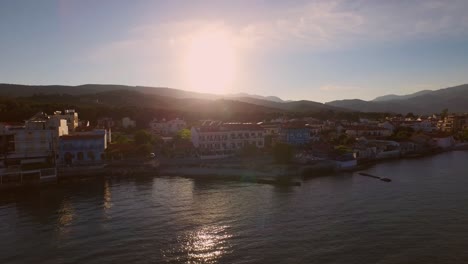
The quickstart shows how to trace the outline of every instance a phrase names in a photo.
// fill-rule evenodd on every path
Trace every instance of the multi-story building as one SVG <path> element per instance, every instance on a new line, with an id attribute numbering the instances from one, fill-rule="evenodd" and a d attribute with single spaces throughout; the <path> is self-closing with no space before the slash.
<path id="1" fill-rule="evenodd" d="M 392 132 L 392 131 L 388 129 L 383 127 L 373 126 L 359 125 L 355 125 L 357 126 L 349 126 L 345 128 L 345 132 L 348 136 L 355 137 L 386 137 L 391 136 Z"/>
<path id="2" fill-rule="evenodd" d="M 52 118 L 41 111 L 25 122 L 24 127 L 9 128 L 6 132 L 13 135 L 13 140 L 14 150 L 8 153 L 8 161 L 13 164 L 42 163 L 48 162 L 53 163 L 56 154 L 58 139 L 60 136 L 68 134 L 68 130 L 67 121 L 64 119 Z"/>
<path id="3" fill-rule="evenodd" d="M 305 122 L 295 121 L 297 122 L 290 122 L 282 124 L 279 133 L 279 142 L 281 142 L 292 145 L 301 145 L 309 143 L 311 139 L 311 133 L 310 129 Z"/>
<path id="4" fill-rule="evenodd" d="M 264 133 L 263 128 L 256 124 L 248 123 L 224 123 L 217 121 L 204 121 L 201 126 L 191 128 L 191 139 L 194 146 L 198 151 L 202 157 L 223 157 L 231 155 L 248 145 L 253 145 L 259 148 L 264 148 Z"/>
<path id="5" fill-rule="evenodd" d="M 439 123 L 439 127 L 441 131 L 451 133 L 457 133 L 463 130 L 465 124 L 468 124 L 468 116 L 466 115 L 450 115 L 446 117 Z"/>
<path id="6" fill-rule="evenodd" d="M 90 165 L 100 163 L 105 160 L 105 151 L 107 147 L 107 131 L 102 129 L 95 130 L 84 132 L 78 132 L 71 135 L 65 135 L 60 137 L 59 142 L 58 160 L 61 165 Z"/>
<path id="7" fill-rule="evenodd" d="M 317 123 L 315 124 L 308 124 L 305 126 L 309 129 L 310 135 L 310 141 L 311 141 L 315 142 L 320 141 L 320 133 L 321 133 L 323 129 L 323 125 L 321 124 L 317 124 Z"/>
<path id="8" fill-rule="evenodd" d="M 155 134 L 166 136 L 174 135 L 181 130 L 187 127 L 187 123 L 183 120 L 178 118 L 175 119 L 166 121 L 166 119 L 159 120 L 155 119 L 153 120 L 149 123 L 150 130 Z"/>
<path id="9" fill-rule="evenodd" d="M 78 127 L 79 123 L 78 113 L 73 109 L 66 109 L 63 114 L 61 111 L 55 111 L 53 115 L 49 117 L 51 118 L 49 119 L 55 119 L 59 120 L 61 119 L 65 119 L 68 127 L 68 131 L 71 132 L 76 131 L 74 130 Z"/>

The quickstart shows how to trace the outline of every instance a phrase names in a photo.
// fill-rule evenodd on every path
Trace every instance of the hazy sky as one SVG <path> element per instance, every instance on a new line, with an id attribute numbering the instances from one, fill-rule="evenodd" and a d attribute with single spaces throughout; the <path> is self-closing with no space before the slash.
<path id="1" fill-rule="evenodd" d="M 353 98 L 369 99 L 388 93 L 404 94 L 424 89 L 434 89 L 468 83 L 468 0 L 418 1 L 302 1 L 258 0 L 214 1 L 76 0 L 0 0 L 0 82 L 28 84 L 64 84 L 105 83 L 135 85 L 161 86 L 206 92 L 225 93 L 245 92 L 264 95 L 276 95 L 286 99 L 307 99 L 323 102 L 336 99 Z"/>

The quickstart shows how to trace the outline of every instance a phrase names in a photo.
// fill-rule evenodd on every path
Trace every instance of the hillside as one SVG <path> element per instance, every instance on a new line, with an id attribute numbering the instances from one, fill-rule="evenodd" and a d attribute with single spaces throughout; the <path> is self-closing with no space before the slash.
<path id="1" fill-rule="evenodd" d="M 431 93 L 433 91 L 431 90 L 423 90 L 411 94 L 405 95 L 399 95 L 391 94 L 377 97 L 373 100 L 371 101 L 375 101 L 377 102 L 382 101 L 401 100 L 408 99 L 422 95 Z"/>
<path id="2" fill-rule="evenodd" d="M 233 100 L 249 103 L 266 107 L 270 108 L 279 109 L 283 111 L 292 112 L 300 112 L 302 113 L 313 112 L 330 111 L 328 110 L 337 111 L 349 111 L 345 109 L 316 102 L 304 100 L 299 101 L 281 102 L 277 102 L 259 99 L 247 97 L 240 97 L 238 98 L 233 98 Z"/>
<path id="3" fill-rule="evenodd" d="M 223 95 L 216 94 L 202 93 L 195 92 L 178 89 L 162 87 L 132 86 L 105 84 L 87 84 L 75 86 L 55 85 L 29 85 L 7 84 L 0 84 L 0 96 L 19 97 L 30 96 L 36 94 L 61 94 L 78 95 L 91 94 L 110 91 L 124 90 L 140 92 L 142 93 L 177 98 L 187 98 L 208 99 L 213 100 L 226 98 L 230 99 L 247 97 L 277 102 L 283 102 L 283 100 L 274 96 L 267 96 L 253 95 L 244 93 Z"/>
<path id="4" fill-rule="evenodd" d="M 92 102 L 92 98 L 100 99 L 101 103 L 107 100 L 98 94 L 103 93 L 109 93 L 105 95 L 116 99 L 113 92 L 118 91 L 120 95 L 123 91 L 135 92 L 164 98 L 156 101 L 155 97 L 151 97 L 153 102 L 158 102 L 160 108 L 170 109 L 174 109 L 179 102 L 175 102 L 171 99 L 194 99 L 205 100 L 203 105 L 198 105 L 204 109 L 208 106 L 206 100 L 216 101 L 210 104 L 212 105 L 219 104 L 218 100 L 224 100 L 224 104 L 228 104 L 232 107 L 236 108 L 242 105 L 247 106 L 246 110 L 252 108 L 252 105 L 257 105 L 256 109 L 267 110 L 267 112 L 276 111 L 281 112 L 285 111 L 292 112 L 300 112 L 304 113 L 325 111 L 329 110 L 340 111 L 345 111 L 339 108 L 312 101 L 283 101 L 281 98 L 273 96 L 264 96 L 242 93 L 236 94 L 220 95 L 187 91 L 178 89 L 159 87 L 132 86 L 116 85 L 90 84 L 75 86 L 70 86 L 54 85 L 48 86 L 5 84 L 0 84 L 0 96 L 17 97 L 26 97 L 34 95 L 66 95 L 79 96 L 81 100 Z M 113 102 L 119 105 L 127 105 L 134 100 L 134 96 L 130 96 L 124 100 L 117 100 Z M 145 102 L 149 98 L 139 98 L 139 103 Z M 226 103 L 230 101 L 234 101 L 238 103 Z"/>
<path id="5" fill-rule="evenodd" d="M 327 105 L 345 108 L 355 111 L 368 112 L 385 112 L 406 113 L 411 112 L 421 114 L 429 114 L 441 111 L 446 108 L 451 112 L 468 112 L 468 84 L 446 88 L 433 91 L 422 91 L 418 93 L 406 96 L 401 96 L 395 99 L 387 100 L 368 101 L 358 100 L 343 100 L 328 102 Z"/>

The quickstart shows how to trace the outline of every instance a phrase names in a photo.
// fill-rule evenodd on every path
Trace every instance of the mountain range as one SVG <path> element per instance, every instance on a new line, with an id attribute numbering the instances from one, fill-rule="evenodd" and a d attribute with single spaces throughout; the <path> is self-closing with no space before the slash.
<path id="1" fill-rule="evenodd" d="M 357 99 L 347 100 L 339 100 L 326 103 L 328 105 L 348 109 L 352 111 L 369 112 L 386 112 L 405 113 L 412 112 L 416 114 L 428 114 L 440 112 L 444 109 L 447 109 L 451 112 L 455 112 L 459 113 L 468 112 L 468 84 L 436 90 L 424 90 L 412 94 L 399 96 L 395 95 L 389 95 L 378 97 L 370 101 L 366 101 Z"/>
<path id="2" fill-rule="evenodd" d="M 244 93 L 221 95 L 217 94 L 201 93 L 163 87 L 131 86 L 119 85 L 89 84 L 76 86 L 50 85 L 41 86 L 35 85 L 0 84 L 0 97 L 26 98 L 35 95 L 34 100 L 47 100 L 51 101 L 68 99 L 74 102 L 98 102 L 102 104 L 135 105 L 168 109 L 181 111 L 190 108 L 199 111 L 220 111 L 227 108 L 240 111 L 283 112 L 297 112 L 301 113 L 330 111 L 381 112 L 428 114 L 441 111 L 446 108 L 451 112 L 468 112 L 468 84 L 436 90 L 425 90 L 406 95 L 395 95 L 391 94 L 378 97 L 373 100 L 368 101 L 357 99 L 340 100 L 322 103 L 307 100 L 287 101 L 275 96 L 263 96 Z"/>

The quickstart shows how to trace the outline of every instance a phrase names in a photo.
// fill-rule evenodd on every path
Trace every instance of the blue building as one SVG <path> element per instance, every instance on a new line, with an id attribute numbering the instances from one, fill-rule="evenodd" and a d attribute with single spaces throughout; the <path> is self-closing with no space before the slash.
<path id="1" fill-rule="evenodd" d="M 107 147 L 107 135 L 105 130 L 99 130 L 85 133 L 78 133 L 71 135 L 65 135 L 60 137 L 59 142 L 59 152 L 58 163 L 65 165 L 73 165 L 100 164 L 105 158 L 105 150 Z"/>
<path id="2" fill-rule="evenodd" d="M 291 123 L 286 123 L 281 126 L 279 133 L 279 141 L 290 145 L 301 145 L 306 144 L 310 142 L 310 130 L 306 125 L 305 123 L 301 122 L 289 122 Z"/>

